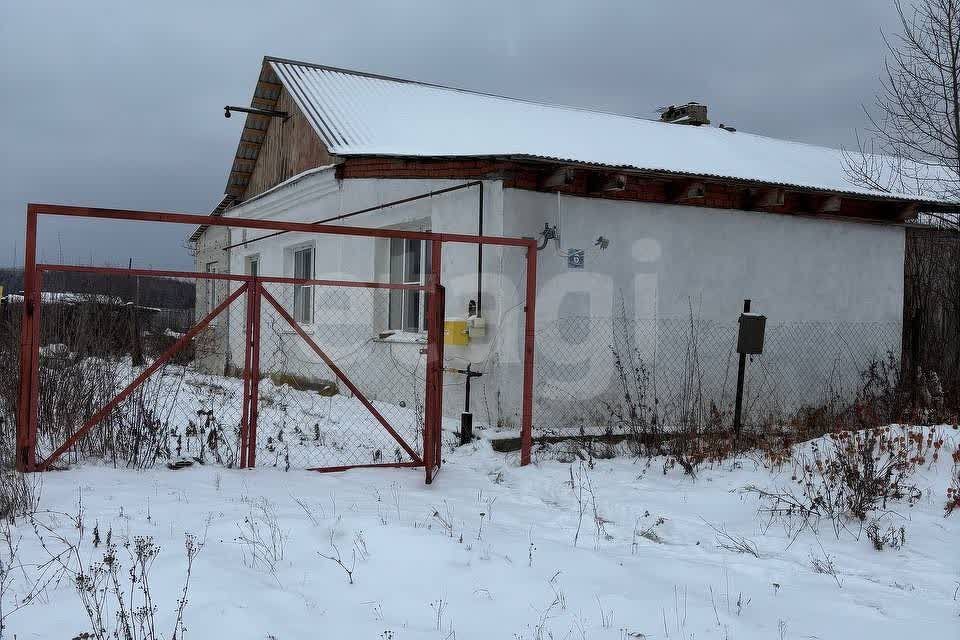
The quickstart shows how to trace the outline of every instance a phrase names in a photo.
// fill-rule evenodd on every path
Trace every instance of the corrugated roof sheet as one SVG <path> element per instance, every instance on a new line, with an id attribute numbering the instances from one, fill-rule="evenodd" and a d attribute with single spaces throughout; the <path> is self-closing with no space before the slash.
<path id="1" fill-rule="evenodd" d="M 931 171 L 930 188 L 924 190 L 925 197 L 868 190 L 848 180 L 841 150 L 716 128 L 674 125 L 640 118 L 534 102 L 273 58 L 266 59 L 333 155 L 379 155 L 425 157 L 518 156 L 629 169 L 756 182 L 824 191 L 897 199 L 947 202 L 936 194 L 936 173 Z"/>
<path id="2" fill-rule="evenodd" d="M 235 198 L 229 194 L 223 196 L 223 197 L 217 206 L 210 212 L 209 216 L 221 216 L 225 210 L 231 206 Z M 187 240 L 190 242 L 194 242 L 198 241 L 201 235 L 205 232 L 208 227 L 207 225 L 199 225 Z"/>

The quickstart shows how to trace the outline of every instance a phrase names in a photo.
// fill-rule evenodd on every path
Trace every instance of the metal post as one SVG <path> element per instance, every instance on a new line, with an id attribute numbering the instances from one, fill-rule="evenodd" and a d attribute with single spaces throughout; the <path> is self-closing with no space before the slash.
<path id="1" fill-rule="evenodd" d="M 248 285 L 252 301 L 251 307 L 253 312 L 253 316 L 251 322 L 252 332 L 250 378 L 250 401 L 248 435 L 248 448 L 247 463 L 250 468 L 255 467 L 256 461 L 257 437 L 257 430 L 259 407 L 260 352 L 261 303 L 262 285 L 255 277 Z"/>
<path id="2" fill-rule="evenodd" d="M 26 237 L 24 255 L 24 296 L 21 323 L 20 362 L 20 384 L 18 404 L 16 468 L 20 471 L 31 471 L 33 465 L 32 456 L 36 453 L 30 451 L 30 444 L 31 407 L 35 390 L 33 386 L 37 349 L 33 333 L 35 311 L 39 308 L 38 292 L 35 288 L 36 260 L 37 215 L 28 209 L 26 224 Z"/>
<path id="3" fill-rule="evenodd" d="M 434 447 L 434 460 L 437 471 L 442 465 L 442 426 L 443 412 L 444 340 L 445 296 L 445 287 L 438 284 L 436 306 L 438 333 L 437 346 L 438 350 L 436 380 L 435 410 L 434 414 L 435 418 L 433 443 Z M 439 241 L 435 245 L 442 245 Z M 439 270 L 439 259 L 437 266 Z"/>
<path id="4" fill-rule="evenodd" d="M 460 440 L 460 445 L 463 446 L 471 441 L 473 428 L 472 415 L 470 408 L 472 374 L 471 369 L 472 363 L 468 363 L 466 370 L 463 372 L 466 378 L 465 383 L 465 395 L 464 410 L 461 415 Z"/>
<path id="5" fill-rule="evenodd" d="M 442 397 L 442 346 L 443 342 L 442 303 L 443 294 L 441 284 L 442 242 L 434 239 L 431 246 L 431 264 L 430 277 L 432 286 L 428 294 L 427 313 L 428 330 L 426 391 L 423 442 L 423 456 L 426 484 L 432 483 L 435 469 L 439 464 L 441 424 Z"/>
<path id="6" fill-rule="evenodd" d="M 538 254 L 535 243 L 528 245 L 526 255 L 527 264 L 526 275 L 524 345 L 523 360 L 522 416 L 521 431 L 521 465 L 527 465 L 531 462 L 532 439 L 532 423 L 534 372 L 535 310 L 536 296 L 536 280 L 537 258 Z"/>
<path id="7" fill-rule="evenodd" d="M 240 468 L 248 468 L 249 426 L 251 363 L 251 355 L 253 311 L 251 307 L 253 299 L 252 287 L 247 283 L 245 286 L 247 291 L 245 317 L 244 346 L 243 391 L 240 448 Z"/>
<path id="8" fill-rule="evenodd" d="M 735 440 L 739 440 L 741 428 L 741 417 L 746 361 L 746 353 L 740 353 L 739 358 L 734 419 L 733 427 Z M 745 299 L 743 305 L 743 313 L 749 313 L 751 306 L 751 299 Z"/>

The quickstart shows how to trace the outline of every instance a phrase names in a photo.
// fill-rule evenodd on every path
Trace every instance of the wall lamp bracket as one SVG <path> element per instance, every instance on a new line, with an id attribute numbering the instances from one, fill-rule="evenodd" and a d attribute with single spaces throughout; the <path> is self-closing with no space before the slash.
<path id="1" fill-rule="evenodd" d="M 231 112 L 239 112 L 270 117 L 279 117 L 285 122 L 289 119 L 290 115 L 288 112 L 284 111 L 234 106 L 228 105 L 224 107 L 224 118 L 231 118 Z"/>

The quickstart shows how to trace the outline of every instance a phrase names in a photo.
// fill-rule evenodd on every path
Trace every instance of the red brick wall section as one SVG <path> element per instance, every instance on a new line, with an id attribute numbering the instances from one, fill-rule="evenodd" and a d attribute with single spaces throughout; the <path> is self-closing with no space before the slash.
<path id="1" fill-rule="evenodd" d="M 337 178 L 502 179 L 505 187 L 542 191 L 558 191 L 568 194 L 628 201 L 661 203 L 672 202 L 678 204 L 723 209 L 757 210 L 787 214 L 806 214 L 816 212 L 818 204 L 827 194 L 786 190 L 783 204 L 778 206 L 760 206 L 752 203 L 769 187 L 722 181 L 702 181 L 705 187 L 704 198 L 672 200 L 671 193 L 683 192 L 682 186 L 691 182 L 687 177 L 627 175 L 624 190 L 591 194 L 588 185 L 599 177 L 616 172 L 582 168 L 576 168 L 573 183 L 559 188 L 545 189 L 542 182 L 562 165 L 491 158 L 415 159 L 371 156 L 346 158 L 337 168 Z M 833 215 L 891 221 L 896 219 L 898 205 L 883 201 L 843 197 L 841 211 Z"/>

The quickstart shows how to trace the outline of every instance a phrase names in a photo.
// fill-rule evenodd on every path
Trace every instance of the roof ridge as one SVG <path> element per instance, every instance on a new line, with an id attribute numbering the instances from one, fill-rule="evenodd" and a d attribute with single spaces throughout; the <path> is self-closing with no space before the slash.
<path id="1" fill-rule="evenodd" d="M 657 119 L 589 107 L 524 98 L 460 87 L 404 78 L 292 59 L 264 55 L 264 62 L 273 62 L 284 64 L 297 65 L 339 73 L 429 87 L 500 99 L 552 108 L 569 110 L 669 125 Z M 734 132 L 727 132 L 769 140 L 773 140 L 821 149 L 827 149 L 843 153 L 850 152 L 844 148 L 795 139 L 772 136 L 738 129 Z M 698 130 L 720 131 L 720 127 L 705 126 L 694 128 Z"/>
<path id="2" fill-rule="evenodd" d="M 658 119 L 581 106 L 518 97 L 466 88 L 386 75 L 298 60 L 264 55 L 263 62 L 297 65 L 328 71 L 370 78 L 417 85 L 518 102 L 547 107 L 571 110 L 651 122 L 661 122 Z"/>

